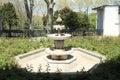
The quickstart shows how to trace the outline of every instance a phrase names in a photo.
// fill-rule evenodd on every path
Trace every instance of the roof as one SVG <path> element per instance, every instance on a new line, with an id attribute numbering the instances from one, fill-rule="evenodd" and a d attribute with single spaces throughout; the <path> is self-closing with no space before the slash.
<path id="1" fill-rule="evenodd" d="M 116 2 L 111 3 L 111 5 L 116 5 L 120 6 L 120 1 L 116 1 Z"/>
<path id="2" fill-rule="evenodd" d="M 107 6 L 120 6 L 120 1 L 116 1 L 116 2 L 106 4 L 98 6 L 94 8 L 93 9 L 93 10 L 100 9 L 101 9 Z"/>

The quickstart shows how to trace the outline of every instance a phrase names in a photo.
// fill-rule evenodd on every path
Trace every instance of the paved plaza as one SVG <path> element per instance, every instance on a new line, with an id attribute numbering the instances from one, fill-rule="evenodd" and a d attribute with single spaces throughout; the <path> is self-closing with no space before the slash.
<path id="1" fill-rule="evenodd" d="M 105 58 L 104 56 L 97 53 L 95 53 L 79 48 L 73 48 L 73 50 L 71 54 L 69 54 L 73 56 L 73 59 L 72 57 L 70 62 L 70 59 L 66 60 L 51 60 L 46 57 L 50 54 L 48 54 L 44 51 L 47 49 L 40 49 L 33 51 L 32 51 L 28 53 L 16 56 L 16 59 L 21 68 L 25 68 L 29 71 L 36 72 L 49 72 L 53 73 L 57 72 L 68 73 L 68 72 L 73 73 L 79 71 L 79 72 L 84 71 L 90 71 L 97 67 L 97 65 L 98 65 L 103 62 L 104 62 Z"/>

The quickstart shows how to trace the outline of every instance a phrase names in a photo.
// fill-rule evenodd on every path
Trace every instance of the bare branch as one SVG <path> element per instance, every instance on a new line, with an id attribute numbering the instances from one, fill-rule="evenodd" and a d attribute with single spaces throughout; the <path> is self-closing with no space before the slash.
<path id="1" fill-rule="evenodd" d="M 51 3 L 53 3 L 53 0 L 51 0 Z"/>
<path id="2" fill-rule="evenodd" d="M 53 3 L 52 5 L 52 9 L 54 7 L 55 3 Z"/>
<path id="3" fill-rule="evenodd" d="M 47 3 L 45 4 L 49 4 L 49 1 L 47 0 L 43 0 Z"/>

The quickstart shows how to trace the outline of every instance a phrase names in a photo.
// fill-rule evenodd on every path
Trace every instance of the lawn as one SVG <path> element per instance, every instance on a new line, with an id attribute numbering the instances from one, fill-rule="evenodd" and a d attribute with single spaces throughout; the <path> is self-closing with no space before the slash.
<path id="1" fill-rule="evenodd" d="M 120 37 L 101 37 L 96 36 L 92 37 L 72 37 L 72 38 L 65 41 L 65 47 L 75 47 L 79 48 L 79 47 L 93 51 L 104 55 L 107 57 L 107 61 L 99 66 L 99 67 L 90 74 L 86 73 L 84 75 L 80 75 L 78 76 L 77 74 L 74 76 L 69 77 L 69 80 L 72 79 L 81 80 L 79 79 L 86 80 L 119 80 L 120 78 L 120 42 Z M 43 48 L 53 46 L 53 41 L 45 39 L 41 39 L 19 38 L 0 38 L 0 80 L 48 80 L 50 76 L 44 75 L 44 77 L 43 78 L 39 78 L 43 75 L 41 74 L 38 75 L 30 73 L 22 69 L 20 69 L 16 67 L 14 58 L 16 55 L 25 53 L 39 48 Z M 56 78 L 59 77 L 60 79 L 60 76 L 54 76 L 54 80 L 58 79 Z M 53 80 L 53 76 L 51 79 Z M 29 77 L 30 76 L 32 77 Z"/>

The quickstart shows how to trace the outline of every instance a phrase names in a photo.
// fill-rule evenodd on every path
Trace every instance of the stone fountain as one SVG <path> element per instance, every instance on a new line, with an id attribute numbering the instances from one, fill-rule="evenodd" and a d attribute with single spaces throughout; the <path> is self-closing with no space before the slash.
<path id="1" fill-rule="evenodd" d="M 60 16 L 60 13 L 56 21 L 58 24 L 59 25 L 54 25 L 54 27 L 57 31 L 57 33 L 53 34 L 48 34 L 48 36 L 46 36 L 50 39 L 54 40 L 54 48 L 50 49 L 51 48 L 46 49 L 46 51 L 49 55 L 50 54 L 51 59 L 56 60 L 64 60 L 68 59 L 69 55 L 72 51 L 73 50 L 65 50 L 64 47 L 64 40 L 67 39 L 68 39 L 72 36 L 69 34 L 61 33 L 61 30 L 65 28 L 65 26 L 60 24 L 62 23 L 62 20 Z"/>
<path id="2" fill-rule="evenodd" d="M 71 34 L 61 33 L 61 29 L 62 31 L 65 27 L 65 26 L 61 24 L 62 20 L 60 16 L 61 15 L 59 15 L 56 21 L 59 24 L 55 25 L 54 24 L 54 29 L 58 30 L 57 31 L 57 33 L 52 34 L 48 34 L 46 38 L 54 40 L 54 47 L 49 48 L 45 48 L 32 51 L 31 51 L 27 53 L 16 56 L 16 61 L 21 68 L 26 68 L 29 72 L 30 67 L 32 68 L 32 72 L 38 72 L 40 69 L 40 72 L 49 72 L 53 73 L 59 71 L 62 73 L 76 73 L 78 71 L 91 71 L 95 68 L 101 63 L 104 62 L 105 58 L 103 55 L 96 53 L 80 48 L 72 48 L 70 49 L 64 48 L 64 40 L 69 39 L 71 36 Z"/>

